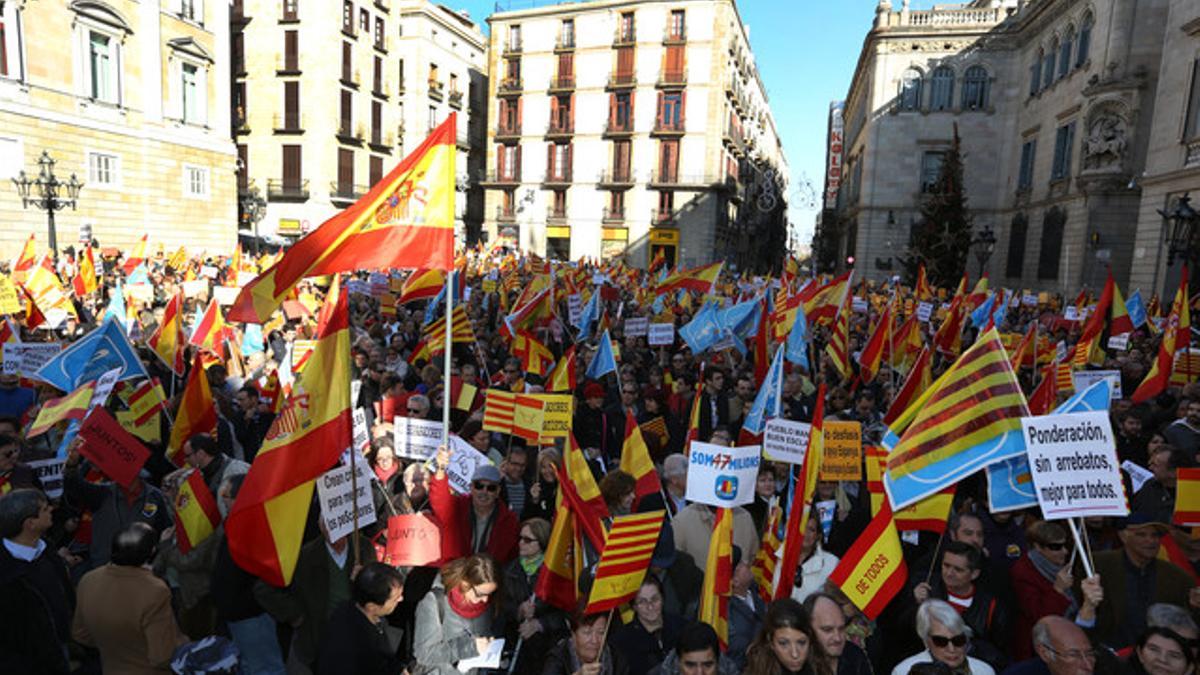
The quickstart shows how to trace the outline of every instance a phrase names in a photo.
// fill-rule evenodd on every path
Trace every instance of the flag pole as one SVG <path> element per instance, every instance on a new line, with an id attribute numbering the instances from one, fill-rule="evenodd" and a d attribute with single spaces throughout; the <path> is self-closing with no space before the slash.
<path id="1" fill-rule="evenodd" d="M 353 529 L 352 539 L 354 566 L 356 568 L 361 566 L 360 542 L 360 537 L 358 507 L 358 491 L 356 457 L 359 451 L 354 445 L 352 432 L 349 453 L 350 457 L 351 483 L 351 498 Z"/>
<path id="2" fill-rule="evenodd" d="M 456 270 L 453 265 L 447 274 L 446 315 L 446 326 L 443 367 L 443 402 L 442 421 L 443 425 L 442 444 L 447 446 L 450 426 L 450 403 L 452 354 L 453 326 L 452 312 L 455 286 L 454 287 Z"/>

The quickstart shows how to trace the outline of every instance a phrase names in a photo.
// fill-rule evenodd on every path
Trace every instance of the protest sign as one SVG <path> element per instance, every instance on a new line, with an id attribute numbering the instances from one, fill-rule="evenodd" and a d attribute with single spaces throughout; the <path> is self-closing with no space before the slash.
<path id="1" fill-rule="evenodd" d="M 355 462 L 355 477 L 352 481 L 351 466 L 338 466 L 323 474 L 317 481 L 318 497 L 321 509 L 321 516 L 326 525 L 328 541 L 334 542 L 355 532 L 355 508 L 357 507 L 358 525 L 360 529 L 376 522 L 371 482 L 374 478 L 366 462 Z"/>
<path id="2" fill-rule="evenodd" d="M 820 479 L 830 481 L 862 481 L 862 441 L 861 424 L 856 421 L 826 421 L 824 432 L 824 454 L 821 462 Z"/>
<path id="3" fill-rule="evenodd" d="M 867 313 L 869 309 L 869 302 L 864 298 L 854 296 L 852 299 L 852 311 L 856 313 Z"/>
<path id="4" fill-rule="evenodd" d="M 352 409 L 352 426 L 353 430 L 352 441 L 352 448 L 364 453 L 369 447 L 371 441 L 364 408 L 357 407 Z"/>
<path id="5" fill-rule="evenodd" d="M 669 346 L 675 343 L 675 327 L 673 323 L 655 323 L 648 325 L 647 337 L 649 346 Z"/>
<path id="6" fill-rule="evenodd" d="M 209 287 L 209 281 L 206 279 L 196 279 L 182 282 L 182 287 L 183 293 L 186 298 L 199 298 L 207 295 Z"/>
<path id="7" fill-rule="evenodd" d="M 199 276 L 206 277 L 210 279 L 216 279 L 220 275 L 220 271 L 217 267 L 209 265 L 204 265 L 200 267 Z"/>
<path id="8" fill-rule="evenodd" d="M 1124 351 L 1128 349 L 1129 333 L 1122 333 L 1124 334 L 1110 336 L 1107 343 L 1107 348 L 1119 351 Z"/>
<path id="9" fill-rule="evenodd" d="M 397 457 L 425 460 L 435 455 L 442 438 L 442 426 L 441 422 L 403 417 L 393 418 L 395 453 Z"/>
<path id="10" fill-rule="evenodd" d="M 1080 321 L 1080 314 L 1078 308 L 1074 306 L 1069 306 L 1064 309 L 1063 318 L 1067 321 Z"/>
<path id="11" fill-rule="evenodd" d="M 149 451 L 131 434 L 123 429 L 120 425 L 103 407 L 92 410 L 85 419 L 79 430 L 78 436 L 83 442 L 78 451 L 114 482 L 128 488 L 150 455 Z"/>
<path id="12" fill-rule="evenodd" d="M 928 323 L 931 317 L 933 309 L 933 305 L 928 302 L 919 302 L 915 311 L 919 322 Z"/>
<path id="13" fill-rule="evenodd" d="M 123 292 L 127 299 L 134 301 L 148 304 L 153 302 L 154 298 L 154 287 L 147 283 L 131 283 L 123 286 Z"/>
<path id="14" fill-rule="evenodd" d="M 92 397 L 89 404 L 89 409 L 102 405 L 106 402 L 119 377 L 123 370 L 119 367 L 105 372 L 97 381 Z"/>
<path id="15" fill-rule="evenodd" d="M 568 315 L 568 322 L 575 327 L 579 324 L 579 320 L 581 316 L 583 305 L 581 295 L 578 293 L 567 295 Z"/>
<path id="16" fill-rule="evenodd" d="M 570 394 L 531 394 L 530 397 L 540 400 L 543 404 L 540 443 L 545 444 L 553 443 L 553 438 L 564 438 L 569 435 L 572 426 L 574 397 Z"/>
<path id="17" fill-rule="evenodd" d="M 1122 399 L 1121 382 L 1121 375 L 1119 370 L 1092 370 L 1090 371 L 1075 371 L 1071 373 L 1072 381 L 1075 391 L 1084 391 L 1097 382 L 1103 380 L 1109 381 L 1110 385 L 1111 400 Z"/>
<path id="18" fill-rule="evenodd" d="M 5 314 L 14 315 L 24 311 L 24 309 L 18 298 L 16 286 L 8 276 L 4 275 L 0 275 L 0 314 Z"/>
<path id="19" fill-rule="evenodd" d="M 492 293 L 496 291 L 497 287 L 497 281 L 493 279 L 484 279 L 482 282 L 482 291 L 485 293 Z"/>
<path id="20" fill-rule="evenodd" d="M 63 490 L 63 470 L 66 460 L 65 458 L 53 458 L 30 462 L 28 464 L 42 484 L 43 490 L 48 498 L 55 499 L 61 497 Z"/>
<path id="21" fill-rule="evenodd" d="M 638 337 L 647 335 L 649 324 L 649 317 L 632 317 L 625 320 L 624 329 L 625 336 L 630 337 Z"/>
<path id="22" fill-rule="evenodd" d="M 690 448 L 687 479 L 686 499 L 693 502 L 727 508 L 753 502 L 761 450 L 760 446 L 727 447 L 705 443 L 693 442 Z"/>
<path id="23" fill-rule="evenodd" d="M 1136 494 L 1146 482 L 1154 477 L 1152 472 L 1129 460 L 1125 460 L 1120 466 L 1129 476 L 1133 493 Z"/>
<path id="24" fill-rule="evenodd" d="M 219 305 L 225 306 L 232 305 L 235 301 L 241 289 L 234 287 L 217 286 L 212 289 L 213 297 Z"/>
<path id="25" fill-rule="evenodd" d="M 823 538 L 828 538 L 831 531 L 836 511 L 837 500 L 825 500 L 815 502 L 815 506 L 823 534 Z"/>
<path id="26" fill-rule="evenodd" d="M 424 514 L 419 513 L 391 516 L 387 521 L 387 545 L 384 563 L 394 566 L 422 566 L 436 563 L 440 558 L 440 531 L 437 525 Z"/>
<path id="27" fill-rule="evenodd" d="M 61 345 L 55 342 L 47 343 L 23 343 L 12 342 L 3 344 L 3 374 L 23 374 L 30 375 L 37 372 L 43 365 L 53 359 L 61 350 Z"/>
<path id="28" fill-rule="evenodd" d="M 763 453 L 768 460 L 793 464 L 802 464 L 808 446 L 811 424 L 776 418 L 766 421 L 763 439 Z"/>
<path id="29" fill-rule="evenodd" d="M 1021 304 L 1028 307 L 1035 307 L 1039 304 L 1038 300 L 1038 296 L 1034 294 L 1027 293 L 1022 296 L 1021 300 Z"/>
<path id="30" fill-rule="evenodd" d="M 1107 411 L 1087 412 L 1022 418 L 1022 431 L 1026 444 L 1033 481 L 1043 514 L 1048 520 L 1088 516 L 1124 516 L 1128 514 L 1128 506 L 1116 456 L 1114 439 Z"/>
<path id="31" fill-rule="evenodd" d="M 246 270 L 239 270 L 236 275 L 236 286 L 240 288 L 245 286 L 254 280 L 258 276 L 256 273 Z"/>
<path id="32" fill-rule="evenodd" d="M 449 436 L 450 444 L 450 451 L 449 464 L 447 468 L 447 478 L 451 488 L 458 494 L 468 494 L 470 490 L 470 484 L 477 466 L 491 462 L 490 460 L 461 438 L 455 435 Z"/>

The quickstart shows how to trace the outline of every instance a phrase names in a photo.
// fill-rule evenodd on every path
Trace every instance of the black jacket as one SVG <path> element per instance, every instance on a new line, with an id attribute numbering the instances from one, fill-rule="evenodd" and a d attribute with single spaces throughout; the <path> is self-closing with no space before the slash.
<path id="1" fill-rule="evenodd" d="M 636 617 L 630 623 L 615 630 L 609 642 L 613 649 L 620 652 L 629 660 L 629 675 L 645 675 L 659 665 L 674 648 L 681 632 L 686 624 L 682 618 L 675 614 L 663 612 L 663 625 L 657 636 L 647 631 Z"/>
<path id="2" fill-rule="evenodd" d="M 353 602 L 346 602 L 334 611 L 319 644 L 314 675 L 391 675 L 401 672 L 403 663 L 397 653 L 397 645 L 390 644 L 385 621 L 374 626 Z"/>
<path id="3" fill-rule="evenodd" d="M 65 649 L 70 633 L 74 594 L 65 567 L 54 552 L 48 549 L 31 563 L 13 557 L 0 541 L 0 593 L 5 609 L 0 612 L 0 672 L 36 675 L 70 673 Z"/>
<path id="4" fill-rule="evenodd" d="M 560 641 L 546 656 L 541 675 L 572 675 L 579 670 L 579 664 L 575 663 L 568 646 L 571 636 Z M 628 664 L 620 650 L 605 646 L 601 658 L 601 663 L 608 661 L 612 663 L 611 675 L 630 675 Z"/>

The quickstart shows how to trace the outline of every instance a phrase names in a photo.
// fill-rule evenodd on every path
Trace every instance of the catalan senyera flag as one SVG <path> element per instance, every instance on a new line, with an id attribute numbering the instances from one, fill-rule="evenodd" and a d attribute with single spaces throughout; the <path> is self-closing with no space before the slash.
<path id="1" fill-rule="evenodd" d="M 181 553 L 185 555 L 213 534 L 221 521 L 221 516 L 215 499 L 204 480 L 202 472 L 198 470 L 192 470 L 181 484 L 174 505 L 176 542 Z"/>
<path id="2" fill-rule="evenodd" d="M 723 267 L 724 261 L 720 261 L 708 265 L 676 271 L 658 284 L 655 290 L 656 295 L 660 295 L 677 290 L 688 290 L 703 294 L 711 292 Z"/>
<path id="3" fill-rule="evenodd" d="M 228 337 L 228 329 L 222 316 L 218 303 L 214 297 L 209 303 L 192 333 L 188 343 L 220 355 L 224 355 L 224 342 Z"/>
<path id="4" fill-rule="evenodd" d="M 849 343 L 849 317 L 851 313 L 850 295 L 846 294 L 844 302 L 833 323 L 833 328 L 825 352 L 830 358 L 832 364 L 842 379 L 850 379 L 852 373 L 850 360 Z"/>
<path id="5" fill-rule="evenodd" d="M 1093 351 L 1099 347 L 1099 342 L 1108 317 L 1109 310 L 1113 301 L 1115 283 L 1110 270 L 1102 293 L 1095 309 L 1089 317 L 1084 325 L 1083 331 L 1075 347 L 1071 361 L 1074 368 L 1083 368 L 1090 362 Z"/>
<path id="6" fill-rule="evenodd" d="M 1140 403 L 1156 396 L 1167 387 L 1173 368 L 1176 350 L 1190 345 L 1190 314 L 1188 290 L 1188 270 L 1186 264 L 1182 271 L 1180 283 L 1164 331 L 1159 351 L 1153 363 L 1150 371 L 1136 389 L 1131 398 L 1134 403 Z"/>
<path id="7" fill-rule="evenodd" d="M 584 612 L 588 614 L 605 612 L 624 604 L 636 596 L 648 569 L 666 514 L 663 510 L 615 517 L 595 571 L 594 580 Z"/>
<path id="8" fill-rule="evenodd" d="M 77 273 L 72 282 L 76 296 L 81 298 L 96 291 L 98 287 L 94 259 L 91 246 L 84 246 L 79 256 Z"/>
<path id="9" fill-rule="evenodd" d="M 554 366 L 555 362 L 553 354 L 546 346 L 535 338 L 533 334 L 520 328 L 513 340 L 512 353 L 522 361 L 522 368 L 527 374 L 544 375 Z"/>
<path id="10" fill-rule="evenodd" d="M 276 264 L 244 287 L 228 313 L 229 321 L 265 323 L 302 278 L 357 270 L 420 267 L 447 271 L 453 268 L 454 212 L 456 189 L 456 113 L 451 113 L 447 120 L 433 130 L 425 141 L 355 203 L 331 218 L 293 245 Z"/>
<path id="11" fill-rule="evenodd" d="M 26 434 L 27 439 L 41 435 L 58 423 L 68 420 L 81 420 L 86 416 L 95 388 L 96 381 L 90 381 L 64 396 L 46 401 L 41 408 L 35 421 Z"/>
<path id="12" fill-rule="evenodd" d="M 901 416 L 922 393 L 928 390 L 932 382 L 932 372 L 931 368 L 932 352 L 926 345 L 922 350 L 899 391 L 893 399 L 883 419 L 884 425 L 889 425 Z"/>
<path id="13" fill-rule="evenodd" d="M 547 375 L 545 379 L 547 392 L 555 392 L 574 391 L 577 383 L 577 368 L 575 352 L 575 348 L 573 344 Z"/>
<path id="14" fill-rule="evenodd" d="M 1177 493 L 1172 523 L 1176 525 L 1193 527 L 1200 526 L 1200 468 L 1178 468 L 1177 473 Z"/>
<path id="15" fill-rule="evenodd" d="M 141 238 L 135 245 L 133 249 L 125 259 L 121 269 L 125 276 L 129 276 L 139 266 L 144 263 L 147 257 L 147 252 L 148 234 L 144 234 Z"/>
<path id="16" fill-rule="evenodd" d="M 754 578 L 761 598 L 767 603 L 772 602 L 774 595 L 774 588 L 775 572 L 777 564 L 777 555 L 784 536 L 786 524 L 783 517 L 783 509 L 776 499 L 772 499 L 770 507 L 767 525 L 764 530 L 759 550 L 756 555 L 752 568 L 752 574 Z"/>
<path id="17" fill-rule="evenodd" d="M 563 465 L 567 480 L 560 482 L 560 493 L 563 494 L 576 518 L 577 527 L 587 538 L 595 550 L 602 552 L 606 538 L 604 519 L 609 518 L 609 511 L 585 457 L 573 434 L 569 434 L 563 458 Z"/>
<path id="18" fill-rule="evenodd" d="M 197 433 L 215 433 L 218 421 L 215 406 L 201 354 L 197 353 L 176 414 L 165 456 L 179 467 L 183 465 L 182 449 L 185 442 Z"/>
<path id="19" fill-rule="evenodd" d="M 484 391 L 485 396 L 484 413 L 482 421 L 482 429 L 507 434 L 513 434 L 513 422 L 516 404 L 516 394 L 500 389 L 493 388 Z"/>
<path id="20" fill-rule="evenodd" d="M 547 603 L 564 611 L 576 612 L 578 603 L 578 578 L 574 564 L 582 557 L 576 546 L 576 519 L 560 491 L 556 497 L 556 509 L 552 528 L 544 554 L 543 568 L 537 579 L 534 590 L 535 595 Z M 559 481 L 566 481 L 565 470 L 559 467 Z"/>
<path id="21" fill-rule="evenodd" d="M 176 293 L 168 302 L 164 310 L 163 317 L 156 329 L 147 340 L 147 344 L 167 367 L 171 369 L 176 375 L 182 375 L 185 369 L 185 353 L 187 342 L 184 331 L 181 294 Z"/>
<path id="22" fill-rule="evenodd" d="M 315 480 L 334 465 L 353 440 L 350 397 L 350 335 L 347 294 L 335 286 L 337 300 L 326 304 L 319 318 L 317 343 L 309 364 L 297 379 L 290 396 L 268 432 L 226 520 L 230 554 L 239 567 L 280 588 L 290 583 L 297 562 Z"/>
<path id="23" fill-rule="evenodd" d="M 419 300 L 436 298 L 445 284 L 445 273 L 439 269 L 421 269 L 415 271 L 406 279 L 397 302 L 403 304 Z"/>
<path id="24" fill-rule="evenodd" d="M 1030 415 L 1025 400 L 997 331 L 993 328 L 982 336 L 919 398 L 890 426 L 883 439 L 883 445 L 890 450 L 884 483 L 894 508 L 902 508 L 946 487 L 987 465 L 1024 453 L 1020 417 Z"/>
<path id="25" fill-rule="evenodd" d="M 711 626 L 717 634 L 722 652 L 727 649 L 729 636 L 728 615 L 733 571 L 732 558 L 733 514 L 730 508 L 718 508 L 713 528 L 713 540 L 709 548 L 704 575 L 698 620 Z"/>
<path id="26" fill-rule="evenodd" d="M 659 479 L 641 429 L 632 413 L 627 409 L 624 439 L 621 454 L 619 468 L 634 477 L 636 481 L 635 494 L 635 504 L 647 495 L 658 493 L 660 489 Z"/>
<path id="27" fill-rule="evenodd" d="M 451 338 L 453 343 L 474 344 L 476 339 L 472 326 L 466 314 L 464 304 L 455 304 L 452 310 L 452 333 Z M 435 355 L 444 353 L 445 349 L 446 327 L 446 318 L 442 317 L 437 319 L 423 327 L 423 338 L 431 353 Z"/>
<path id="28" fill-rule="evenodd" d="M 895 527 L 900 531 L 925 531 L 940 534 L 944 533 L 955 495 L 956 485 L 952 485 L 904 508 L 894 512 Z"/>
<path id="29" fill-rule="evenodd" d="M 907 580 L 907 567 L 903 557 L 902 547 L 889 503 L 885 499 L 879 513 L 874 516 L 866 529 L 844 555 L 829 577 L 829 581 L 835 585 L 870 619 L 875 619 L 904 586 Z"/>
<path id="30" fill-rule="evenodd" d="M 826 393 L 826 386 L 823 381 L 819 387 L 806 453 L 793 489 L 792 501 L 789 510 L 779 563 L 780 569 L 785 571 L 799 569 L 801 562 L 802 544 L 811 512 L 812 497 L 815 491 L 824 452 L 823 418 Z M 775 591 L 774 599 L 789 597 L 794 587 L 794 574 L 786 573 L 780 575 Z"/>
<path id="31" fill-rule="evenodd" d="M 889 302 L 879 317 L 875 328 L 860 354 L 858 360 L 860 367 L 860 377 L 864 383 L 871 383 L 882 365 L 883 355 L 892 338 L 892 302 Z M 840 329 L 840 319 L 837 325 Z"/>

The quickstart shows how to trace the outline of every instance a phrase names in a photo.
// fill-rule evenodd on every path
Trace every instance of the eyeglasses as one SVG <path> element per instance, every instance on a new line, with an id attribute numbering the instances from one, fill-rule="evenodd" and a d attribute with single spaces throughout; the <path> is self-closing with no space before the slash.
<path id="1" fill-rule="evenodd" d="M 1041 544 L 1042 547 L 1048 550 L 1053 551 L 1059 551 L 1067 549 L 1067 544 L 1064 542 L 1049 542 Z"/>
<path id="2" fill-rule="evenodd" d="M 500 486 L 496 483 L 494 483 L 479 481 L 474 481 L 472 485 L 475 490 L 494 492 L 498 492 Z"/>
<path id="3" fill-rule="evenodd" d="M 537 538 L 524 536 L 520 536 L 518 540 L 522 543 L 531 544 L 539 543 L 539 540 Z"/>
<path id="4" fill-rule="evenodd" d="M 661 604 L 664 599 L 660 596 L 653 596 L 655 597 L 637 599 L 634 604 L 638 606 L 646 607 Z"/>
<path id="5" fill-rule="evenodd" d="M 417 408 L 413 408 L 411 407 L 406 410 L 410 413 L 422 413 L 421 409 Z"/>
<path id="6" fill-rule="evenodd" d="M 929 638 L 934 645 L 940 648 L 944 648 L 952 644 L 956 647 L 960 648 L 966 645 L 967 641 L 967 637 L 963 634 L 959 634 L 952 637 L 937 635 L 930 635 Z"/>
<path id="7" fill-rule="evenodd" d="M 485 600 L 489 598 L 492 594 L 491 592 L 484 593 L 480 591 L 477 587 L 472 587 L 470 589 L 475 596 L 481 600 Z"/>
<path id="8" fill-rule="evenodd" d="M 1076 661 L 1085 660 L 1091 662 L 1096 661 L 1097 653 L 1095 650 L 1082 650 L 1074 649 L 1061 651 L 1049 645 L 1044 645 L 1047 649 L 1057 657 Z"/>

